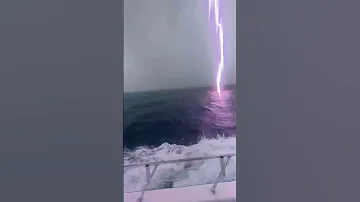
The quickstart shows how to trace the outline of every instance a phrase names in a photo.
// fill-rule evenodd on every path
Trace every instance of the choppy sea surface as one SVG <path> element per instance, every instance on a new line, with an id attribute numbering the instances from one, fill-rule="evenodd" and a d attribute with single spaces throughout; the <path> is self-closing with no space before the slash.
<path id="1" fill-rule="evenodd" d="M 124 100 L 124 165 L 131 164 L 204 156 L 236 153 L 236 93 L 235 86 L 227 86 L 219 97 L 218 93 L 208 88 L 200 88 L 154 91 L 155 92 L 143 92 L 125 93 Z M 220 170 L 219 159 L 208 160 L 164 165 L 159 166 L 154 175 L 150 189 L 156 189 L 213 183 Z M 146 182 L 145 168 L 125 168 L 124 175 L 124 184 L 125 192 L 140 191 Z M 227 168 L 225 181 L 234 180 L 236 175 L 235 158 L 231 158 Z"/>

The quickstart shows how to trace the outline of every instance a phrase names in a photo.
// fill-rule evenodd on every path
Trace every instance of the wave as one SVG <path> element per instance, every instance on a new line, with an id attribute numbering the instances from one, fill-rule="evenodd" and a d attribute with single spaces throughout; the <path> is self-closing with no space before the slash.
<path id="1" fill-rule="evenodd" d="M 218 135 L 218 137 L 210 139 L 203 138 L 196 144 L 188 146 L 165 143 L 156 148 L 140 147 L 132 151 L 124 151 L 124 165 L 130 164 L 156 162 L 166 160 L 170 160 L 205 156 L 216 155 L 220 155 L 232 153 L 236 153 L 236 137 L 226 137 Z M 213 183 L 220 171 L 220 166 L 219 159 L 213 159 L 207 160 L 160 165 L 157 169 L 152 179 L 152 182 L 148 189 L 159 189 Z M 138 167 L 136 168 L 128 168 L 124 170 L 124 191 L 129 192 L 140 191 L 146 183 L 145 167 Z M 226 176 L 222 181 L 231 181 L 236 179 L 236 158 L 232 157 L 230 160 L 226 169 Z"/>

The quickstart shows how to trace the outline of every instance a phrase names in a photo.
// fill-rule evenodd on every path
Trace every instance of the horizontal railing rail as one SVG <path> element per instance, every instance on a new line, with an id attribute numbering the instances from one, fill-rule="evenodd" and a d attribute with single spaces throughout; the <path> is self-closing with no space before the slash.
<path id="1" fill-rule="evenodd" d="M 216 159 L 220 159 L 220 171 L 210 191 L 213 194 L 215 194 L 216 187 L 219 182 L 220 182 L 221 178 L 225 177 L 225 169 L 229 162 L 232 157 L 237 156 L 235 155 L 237 154 L 233 153 L 232 154 L 228 154 L 212 156 L 197 157 L 180 159 L 163 161 L 144 163 L 136 164 L 124 165 L 124 169 L 125 168 L 145 167 L 146 175 L 147 182 L 141 192 L 141 194 L 137 201 L 142 202 L 144 194 L 147 190 L 149 186 L 150 185 L 155 172 L 160 165 L 177 163 L 193 161 L 205 160 Z M 150 166 L 154 166 L 153 170 L 151 172 L 150 170 Z"/>
<path id="2" fill-rule="evenodd" d="M 135 167 L 153 166 L 165 164 L 169 164 L 176 163 L 193 161 L 204 160 L 214 159 L 224 157 L 229 157 L 236 156 L 235 152 L 230 154 L 218 155 L 213 155 L 200 157 L 196 157 L 179 159 L 163 161 L 152 162 L 146 163 L 136 164 L 132 164 L 124 165 L 124 168 Z"/>

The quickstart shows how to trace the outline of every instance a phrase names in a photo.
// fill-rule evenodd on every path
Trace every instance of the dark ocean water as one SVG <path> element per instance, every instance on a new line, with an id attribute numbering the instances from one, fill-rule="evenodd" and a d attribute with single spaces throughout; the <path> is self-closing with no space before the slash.
<path id="1" fill-rule="evenodd" d="M 131 164 L 205 156 L 212 155 L 230 154 L 236 152 L 236 103 L 235 86 L 229 86 L 222 92 L 221 97 L 216 92 L 212 91 L 208 88 L 195 88 L 189 89 L 167 90 L 152 92 L 146 92 L 126 93 L 124 101 L 124 164 Z M 158 168 L 153 178 L 155 182 L 151 185 L 149 189 L 157 189 L 213 183 L 220 169 L 218 159 L 208 160 L 164 165 Z M 145 170 L 141 167 L 130 169 L 125 169 L 124 174 L 124 182 L 125 192 L 140 191 L 146 181 Z M 235 180 L 236 176 L 236 159 L 232 158 L 227 167 L 227 176 L 224 180 L 228 181 Z"/>
<path id="2" fill-rule="evenodd" d="M 141 146 L 156 147 L 164 143 L 183 145 L 189 145 L 196 144 L 200 138 L 216 138 L 219 134 L 226 137 L 235 136 L 236 126 L 236 95 L 235 86 L 229 86 L 225 88 L 220 97 L 217 93 L 207 88 L 201 88 L 166 90 L 150 92 L 143 92 L 125 93 L 124 100 L 124 147 L 131 150 Z"/>

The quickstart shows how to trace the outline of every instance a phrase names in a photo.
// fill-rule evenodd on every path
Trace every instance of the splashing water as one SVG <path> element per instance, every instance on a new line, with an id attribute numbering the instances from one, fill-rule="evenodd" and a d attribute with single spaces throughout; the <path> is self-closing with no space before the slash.
<path id="1" fill-rule="evenodd" d="M 132 164 L 150 162 L 156 162 L 164 160 L 171 160 L 204 156 L 213 155 L 219 155 L 236 152 L 236 137 L 232 137 L 226 138 L 220 135 L 217 138 L 211 139 L 202 138 L 197 144 L 189 146 L 179 145 L 173 145 L 165 143 L 156 148 L 140 147 L 133 151 L 124 151 L 124 164 Z M 154 172 L 153 180 L 148 189 L 151 190 L 180 187 L 204 184 L 213 184 L 219 172 L 220 168 L 218 159 L 211 159 L 209 160 L 205 160 L 172 164 L 166 164 L 159 166 L 155 173 Z M 145 169 L 142 167 L 124 169 L 124 192 L 131 192 L 140 191 L 146 183 L 146 178 Z M 236 180 L 236 158 L 231 158 L 227 167 L 226 168 L 226 177 L 221 180 L 220 182 Z"/>
<path id="2" fill-rule="evenodd" d="M 209 0 L 209 20 L 213 14 L 213 16 L 216 28 L 216 32 L 218 40 L 219 40 L 220 58 L 219 64 L 218 65 L 217 76 L 216 81 L 217 91 L 220 97 L 221 97 L 221 86 L 222 72 L 224 68 L 224 41 L 223 28 L 220 16 L 219 1 L 220 0 Z"/>

